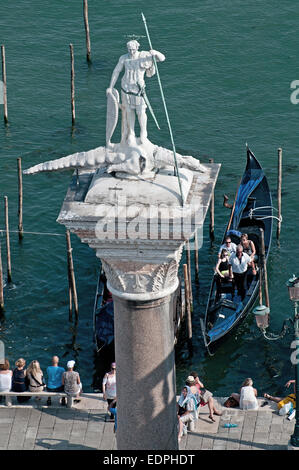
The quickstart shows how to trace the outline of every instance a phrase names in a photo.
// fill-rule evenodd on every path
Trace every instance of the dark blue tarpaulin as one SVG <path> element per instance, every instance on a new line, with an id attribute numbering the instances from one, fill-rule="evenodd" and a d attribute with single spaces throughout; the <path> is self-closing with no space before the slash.
<path id="1" fill-rule="evenodd" d="M 239 225 L 242 215 L 247 203 L 248 198 L 250 195 L 263 179 L 264 175 L 263 171 L 260 169 L 248 169 L 245 173 L 239 188 L 236 201 L 233 218 L 231 226 L 232 229 L 237 229 Z"/>
<path id="2" fill-rule="evenodd" d="M 113 302 L 109 302 L 104 305 L 96 315 L 96 326 L 95 324 L 97 338 L 102 342 L 108 345 L 113 341 L 114 337 L 114 311 Z"/>

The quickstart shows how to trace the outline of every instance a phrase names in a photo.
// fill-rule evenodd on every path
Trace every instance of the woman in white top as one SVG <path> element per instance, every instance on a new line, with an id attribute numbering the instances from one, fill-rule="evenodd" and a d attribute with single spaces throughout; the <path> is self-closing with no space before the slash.
<path id="1" fill-rule="evenodd" d="M 104 378 L 103 379 L 102 386 L 103 396 L 104 400 L 107 400 L 108 406 L 108 411 L 112 401 L 116 399 L 116 365 L 114 361 L 111 365 L 111 370 L 105 374 Z M 114 421 L 114 415 L 110 413 L 110 419 Z"/>
<path id="2" fill-rule="evenodd" d="M 237 393 L 233 393 L 232 396 L 238 401 L 240 408 L 240 409 L 247 410 L 257 410 L 258 408 L 257 395 L 257 391 L 253 386 L 253 382 L 251 378 L 247 378 L 243 383 L 240 390 L 240 394 Z"/>
<path id="3" fill-rule="evenodd" d="M 0 391 L 3 392 L 10 391 L 11 387 L 12 379 L 12 372 L 13 371 L 9 370 L 10 365 L 8 359 L 5 359 L 4 364 L 0 364 Z"/>
<path id="4" fill-rule="evenodd" d="M 10 365 L 8 359 L 5 359 L 4 364 L 0 364 L 0 392 L 7 392 L 11 390 L 12 380 L 12 372 L 13 371 L 9 370 Z M 3 397 L 1 395 L 0 400 L 1 403 Z"/>

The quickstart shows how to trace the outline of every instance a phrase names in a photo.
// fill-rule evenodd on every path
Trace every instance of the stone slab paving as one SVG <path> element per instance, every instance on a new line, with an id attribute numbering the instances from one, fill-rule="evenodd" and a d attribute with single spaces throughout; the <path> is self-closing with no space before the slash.
<path id="1" fill-rule="evenodd" d="M 238 408 L 228 409 L 222 406 L 226 398 L 214 398 L 218 408 L 223 414 L 219 417 L 215 416 L 216 423 L 211 423 L 208 417 L 209 411 L 207 406 L 200 409 L 199 418 L 194 432 L 188 432 L 187 436 L 183 437 L 180 444 L 180 450 L 247 450 L 286 450 L 290 438 L 294 430 L 295 420 L 290 421 L 286 418 L 278 415 L 277 405 L 270 401 L 266 406 L 260 407 L 266 401 L 263 397 L 258 399 L 259 407 L 258 411 L 245 411 Z M 237 427 L 229 428 L 223 427 L 227 423 L 237 424 Z"/>
<path id="2" fill-rule="evenodd" d="M 52 399 L 52 406 L 46 406 L 46 397 L 39 401 L 32 399 L 23 405 L 14 400 L 11 408 L 0 404 L 0 450 L 116 450 L 116 441 L 112 423 L 107 420 L 107 408 L 101 394 L 90 394 L 84 393 L 81 398 L 81 402 L 70 409 L 61 406 L 58 399 Z M 255 411 L 245 411 L 238 409 L 228 409 L 223 407 L 224 398 L 214 398 L 218 407 L 224 413 L 219 417 L 214 416 L 217 422 L 213 423 L 208 417 L 209 411 L 207 406 L 200 408 L 199 418 L 194 432 L 190 432 L 182 438 L 179 449 L 183 451 L 200 450 L 286 450 L 287 444 L 294 429 L 295 420 L 290 421 L 278 415 L 276 404 L 271 402 Z M 224 423 L 233 423 L 238 425 L 234 428 L 225 428 Z M 260 405 L 265 401 L 262 397 L 258 399 Z"/>

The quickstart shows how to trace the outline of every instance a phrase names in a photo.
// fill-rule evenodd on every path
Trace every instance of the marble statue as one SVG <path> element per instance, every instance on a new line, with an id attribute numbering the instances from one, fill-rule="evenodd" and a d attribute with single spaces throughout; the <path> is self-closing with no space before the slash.
<path id="1" fill-rule="evenodd" d="M 136 144 L 135 129 L 135 114 L 137 115 L 140 127 L 140 142 L 145 144 L 147 137 L 147 120 L 146 109 L 148 105 L 152 113 L 148 99 L 145 92 L 145 86 L 144 75 L 151 78 L 155 73 L 155 67 L 153 57 L 159 62 L 163 62 L 166 58 L 163 54 L 155 50 L 145 51 L 138 51 L 140 45 L 136 40 L 132 40 L 127 43 L 128 53 L 121 56 L 112 74 L 109 88 L 107 90 L 107 97 L 117 97 L 114 87 L 122 70 L 124 69 L 124 74 L 121 81 L 122 115 L 122 143 L 127 142 L 129 146 Z M 107 130 L 106 142 L 109 146 L 111 135 L 109 126 Z M 115 128 L 115 122 L 112 121 L 111 125 L 112 129 Z"/>
<path id="2" fill-rule="evenodd" d="M 146 109 L 148 108 L 155 119 L 153 112 L 145 92 L 145 86 L 144 75 L 151 78 L 155 73 L 155 60 L 161 62 L 165 60 L 165 56 L 160 52 L 153 50 L 139 52 L 139 44 L 135 39 L 127 43 L 128 53 L 121 56 L 112 74 L 110 84 L 106 91 L 107 97 L 106 140 L 106 145 L 84 152 L 80 152 L 54 160 L 41 163 L 23 171 L 24 174 L 31 174 L 46 171 L 51 171 L 74 168 L 104 168 L 107 173 L 114 173 L 114 177 L 137 179 L 135 178 L 153 179 L 157 170 L 169 167 L 174 168 L 174 156 L 172 151 L 153 144 L 147 137 L 147 120 Z M 206 169 L 200 164 L 199 160 L 192 157 L 176 154 L 178 168 L 185 168 L 205 173 Z M 121 142 L 112 144 L 111 139 L 118 121 L 118 111 L 120 107 L 122 111 L 122 123 Z M 119 93 L 114 87 L 123 68 L 124 72 L 121 82 L 121 104 L 119 100 Z M 135 117 L 136 113 L 140 127 L 140 137 L 136 137 L 135 130 Z"/>

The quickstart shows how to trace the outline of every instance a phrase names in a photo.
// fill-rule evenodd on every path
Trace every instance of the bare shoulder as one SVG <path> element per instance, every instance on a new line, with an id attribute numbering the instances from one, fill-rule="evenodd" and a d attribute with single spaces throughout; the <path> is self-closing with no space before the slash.
<path id="1" fill-rule="evenodd" d="M 125 60 L 129 58 L 129 54 L 127 53 L 125 54 L 121 56 L 120 55 L 119 62 L 119 63 L 123 63 Z"/>

